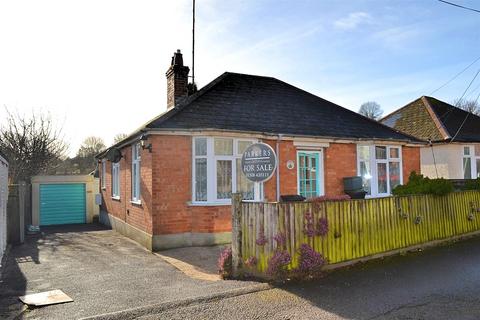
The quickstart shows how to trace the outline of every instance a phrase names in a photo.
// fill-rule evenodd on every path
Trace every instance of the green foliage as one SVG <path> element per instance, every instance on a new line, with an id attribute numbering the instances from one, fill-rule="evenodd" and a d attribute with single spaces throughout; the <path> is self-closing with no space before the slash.
<path id="1" fill-rule="evenodd" d="M 464 188 L 464 190 L 480 190 L 480 178 L 476 178 L 478 179 L 468 180 L 466 182 Z"/>
<path id="2" fill-rule="evenodd" d="M 427 194 L 437 195 L 438 196 L 445 195 L 454 191 L 454 187 L 451 182 L 443 178 L 439 179 L 431 179 L 415 172 L 412 172 L 409 177 L 409 180 L 407 184 L 398 186 L 392 191 L 393 195 L 400 196 L 408 195 Z"/>

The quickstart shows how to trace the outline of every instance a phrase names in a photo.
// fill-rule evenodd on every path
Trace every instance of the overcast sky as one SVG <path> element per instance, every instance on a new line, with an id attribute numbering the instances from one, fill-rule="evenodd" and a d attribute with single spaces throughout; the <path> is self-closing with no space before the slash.
<path id="1" fill-rule="evenodd" d="M 365 101 L 376 100 L 387 113 L 423 95 L 428 95 L 480 56 L 480 14 L 449 6 L 435 0 L 409 1 L 322 1 L 318 0 L 272 1 L 255 0 L 243 1 L 197 0 L 196 77 L 200 88 L 225 71 L 273 76 L 355 111 Z M 4 106 L 25 113 L 34 111 L 50 112 L 63 129 L 73 156 L 84 138 L 91 135 L 100 136 L 109 145 L 117 133 L 129 133 L 166 109 L 166 87 L 165 72 L 175 49 L 182 49 L 186 65 L 191 63 L 191 0 L 115 1 L 98 0 L 66 1 L 18 1 L 0 0 L 0 124 L 5 117 Z M 478 63 L 433 95 L 448 102 L 460 96 L 480 67 Z M 480 78 L 466 95 L 474 99 L 480 91 Z M 461 4 L 480 8 L 480 2 L 455 0 Z"/>

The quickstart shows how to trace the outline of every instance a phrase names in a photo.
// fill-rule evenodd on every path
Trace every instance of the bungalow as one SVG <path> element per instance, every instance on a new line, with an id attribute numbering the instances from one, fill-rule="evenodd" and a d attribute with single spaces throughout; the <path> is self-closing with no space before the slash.
<path id="1" fill-rule="evenodd" d="M 98 155 L 103 200 L 101 220 L 152 250 L 176 247 L 226 243 L 230 241 L 231 221 L 231 194 L 239 191 L 247 201 L 277 201 L 281 195 L 299 194 L 307 197 L 344 195 L 343 178 L 361 175 L 370 197 L 387 196 L 395 186 L 406 181 L 411 171 L 420 169 L 420 147 L 422 142 L 275 78 L 226 72 L 195 93 L 188 95 L 188 67 L 183 65 L 182 54 L 177 50 L 167 72 L 167 111 L 148 122 L 132 134 Z M 278 166 L 273 178 L 263 183 L 250 182 L 242 173 L 240 166 L 242 154 L 247 147 L 256 142 L 263 142 L 271 146 L 277 156 Z"/>
<path id="2" fill-rule="evenodd" d="M 480 117 L 432 97 L 423 96 L 390 114 L 381 120 L 382 123 L 400 131 L 423 140 L 429 141 L 431 145 L 421 148 L 421 173 L 432 178 L 442 177 L 448 179 L 471 179 L 480 177 Z"/>

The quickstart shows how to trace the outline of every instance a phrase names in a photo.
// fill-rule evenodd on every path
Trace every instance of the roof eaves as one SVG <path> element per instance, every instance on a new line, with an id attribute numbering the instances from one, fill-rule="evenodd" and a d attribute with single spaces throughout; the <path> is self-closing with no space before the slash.
<path id="1" fill-rule="evenodd" d="M 152 128 L 147 131 L 158 132 L 173 132 L 177 131 L 182 132 L 208 132 L 206 131 L 219 132 L 241 133 L 248 134 L 256 134 L 265 136 L 278 137 L 279 135 L 287 137 L 308 138 L 315 138 L 324 139 L 339 140 L 362 141 L 392 141 L 409 143 L 414 144 L 426 144 L 427 142 L 423 140 L 408 135 L 400 132 L 399 133 L 406 137 L 405 139 L 393 138 L 370 138 L 348 137 L 329 136 L 313 135 L 305 135 L 285 133 L 277 133 L 258 131 L 238 130 L 211 128 L 193 128 L 189 129 L 173 128 Z"/>

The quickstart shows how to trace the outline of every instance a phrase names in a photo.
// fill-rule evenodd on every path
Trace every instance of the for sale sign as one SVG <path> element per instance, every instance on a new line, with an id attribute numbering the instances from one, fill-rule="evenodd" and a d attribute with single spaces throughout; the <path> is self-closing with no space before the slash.
<path id="1" fill-rule="evenodd" d="M 272 177 L 277 165 L 277 160 L 276 155 L 274 151 L 268 144 L 262 143 L 256 143 L 248 147 L 243 154 L 241 163 L 242 167 L 242 171 L 245 176 L 250 180 L 256 182 L 263 182 L 268 180 Z"/>

